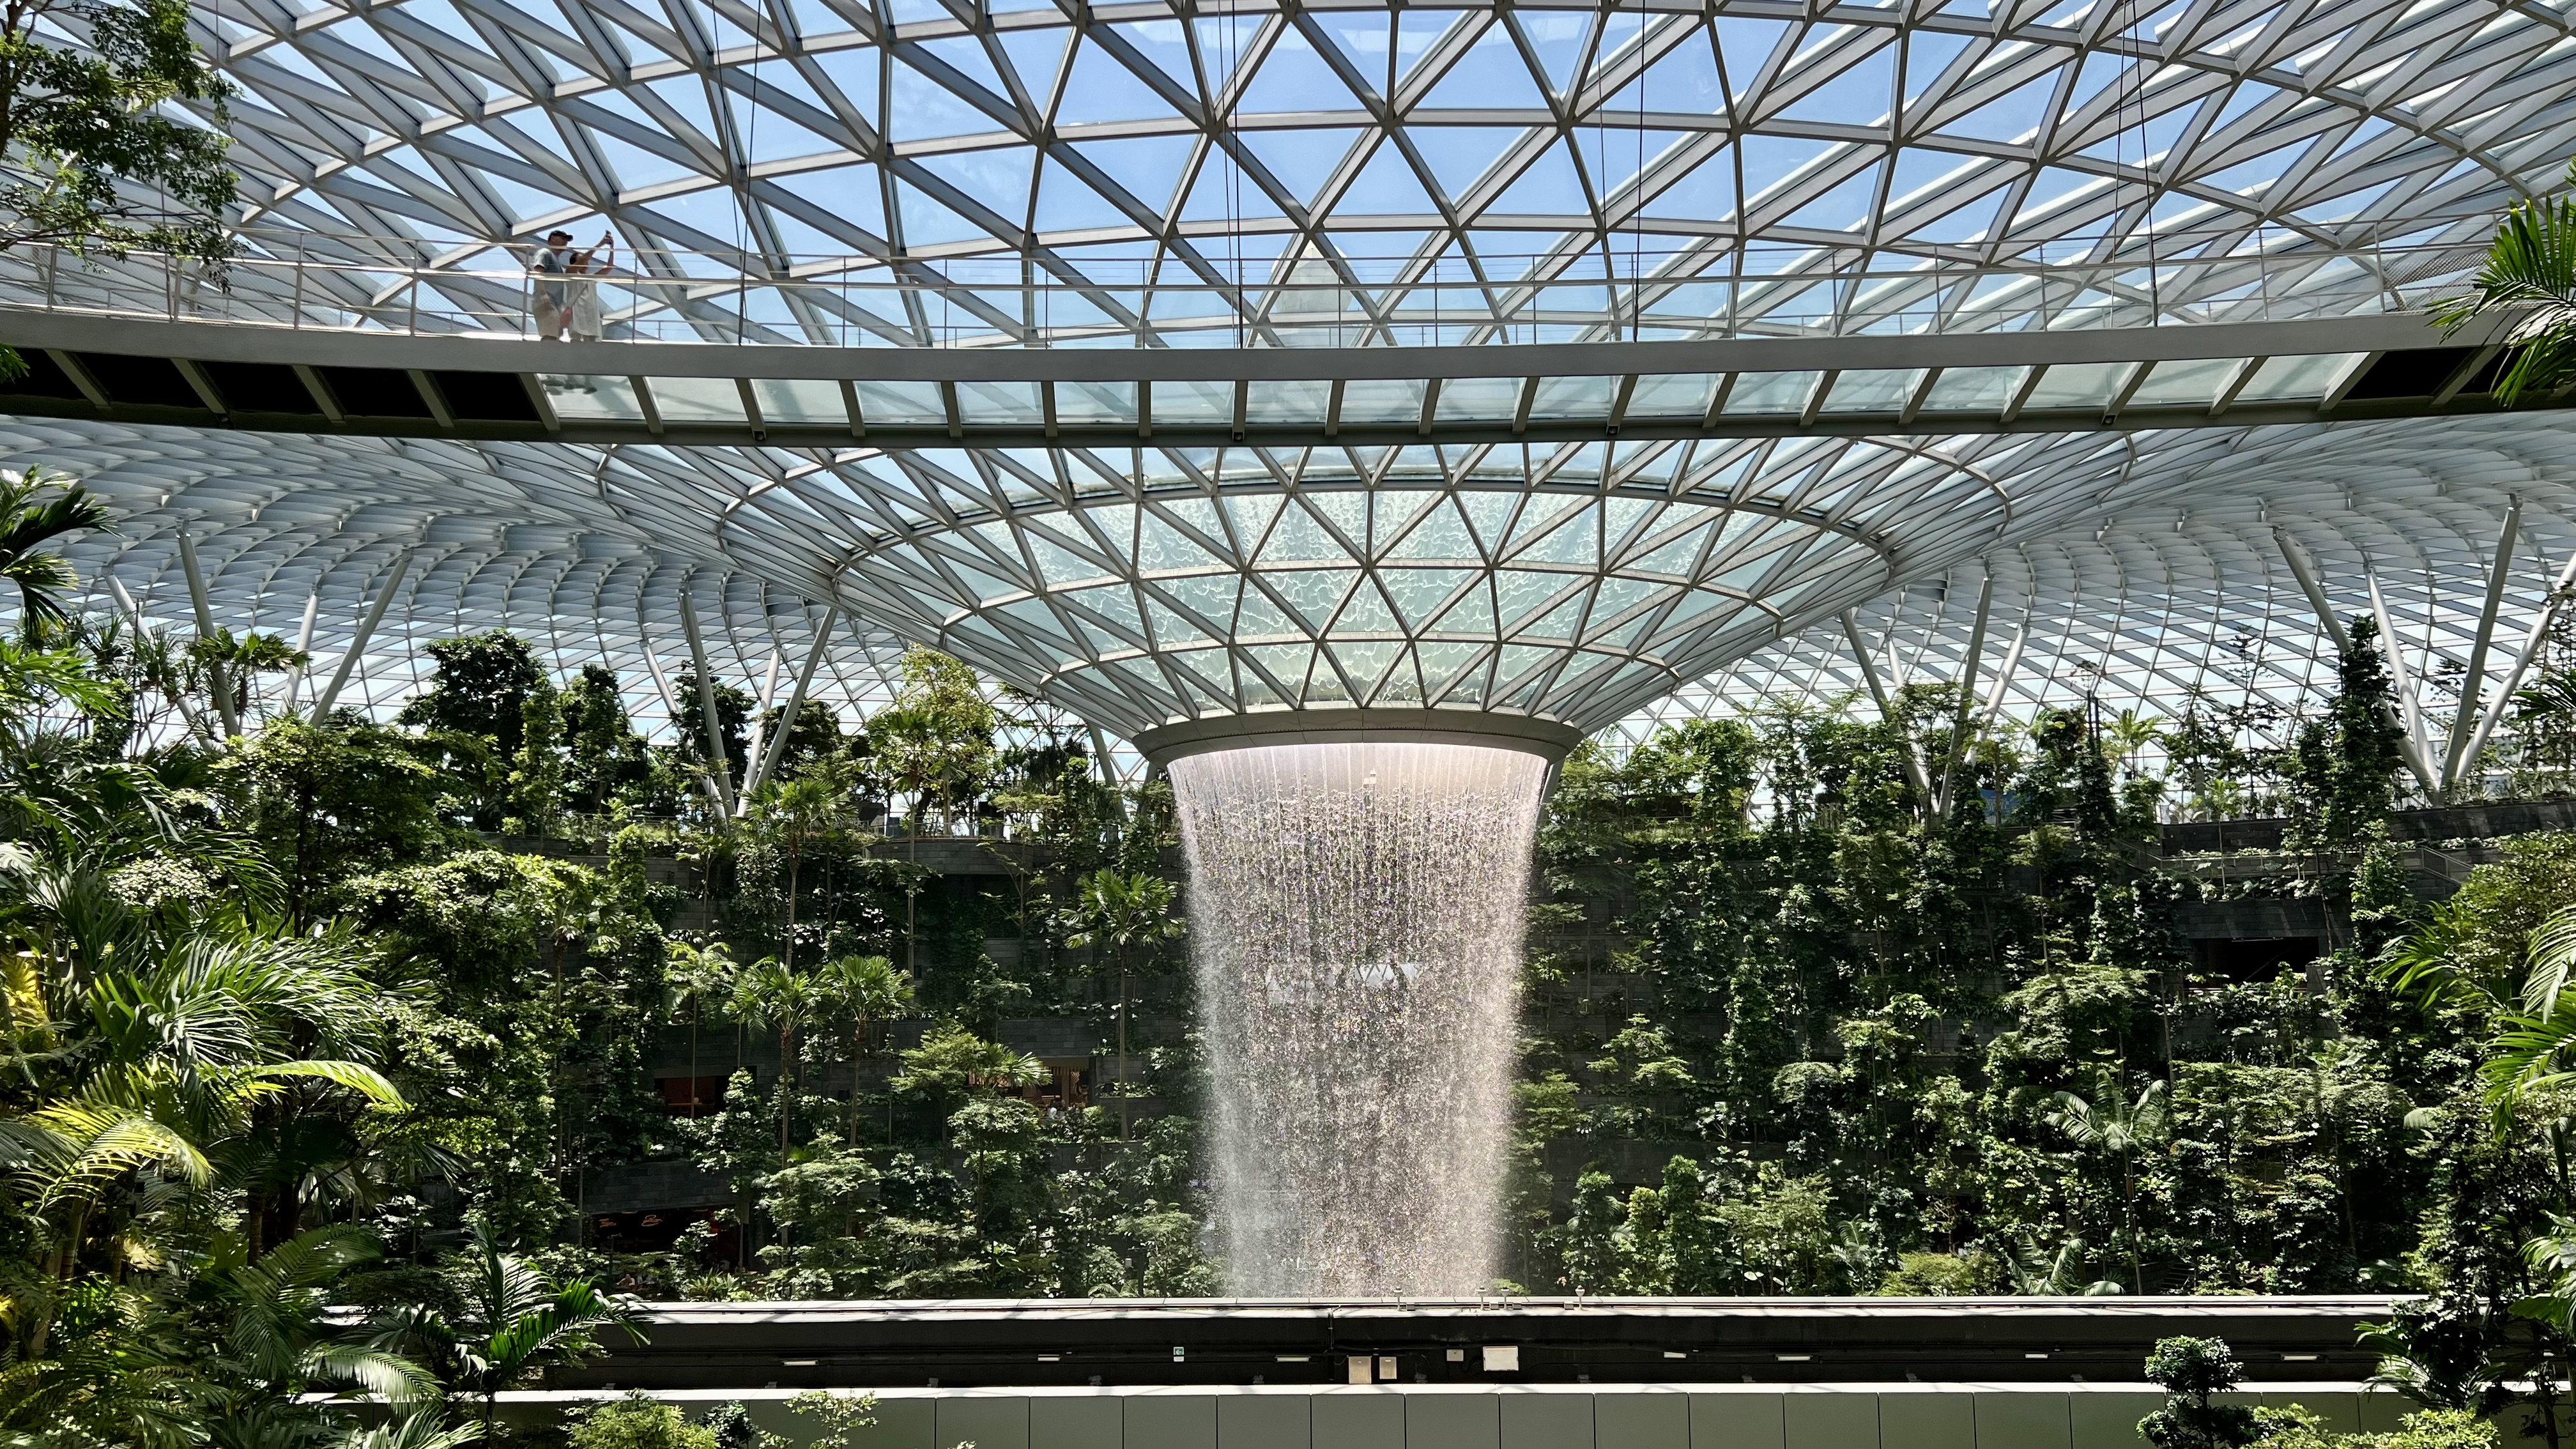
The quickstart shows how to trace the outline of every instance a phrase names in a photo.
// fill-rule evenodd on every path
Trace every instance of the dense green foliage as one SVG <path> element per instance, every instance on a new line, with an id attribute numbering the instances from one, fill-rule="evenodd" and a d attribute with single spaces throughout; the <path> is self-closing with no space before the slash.
<path id="1" fill-rule="evenodd" d="M 7 1168 L 0 1443 L 426 1444 L 506 1437 L 493 1396 L 633 1331 L 631 1298 L 1204 1294 L 1218 1288 L 1196 1176 L 1195 1036 L 1169 787 L 1108 783 L 1086 732 L 928 652 L 907 660 L 892 701 L 862 719 L 810 704 L 795 721 L 719 690 L 725 769 L 711 770 L 697 710 L 671 744 L 642 738 L 604 668 L 558 680 L 506 633 L 440 641 L 432 681 L 390 724 L 292 715 L 301 658 L 266 636 L 185 641 L 59 607 L 73 580 L 46 543 L 100 518 L 37 480 L 0 498 L 1 571 L 27 604 L 0 652 L 0 919 L 7 931 L 0 1156 Z M 1670 728 L 1621 755 L 1587 746 L 1561 772 L 1535 863 L 1508 1279 L 1522 1291 L 1609 1294 L 2242 1292 L 2416 1287 L 2432 1296 L 2376 1330 L 2389 1379 L 2438 1412 L 2369 1449 L 2474 1447 L 2486 1415 L 2555 1408 L 2576 1341 L 2576 1263 L 2563 1141 L 2576 1013 L 2576 836 L 2508 840 L 2448 898 L 2385 833 L 2399 760 L 2372 631 L 2357 620 L 2336 694 L 2272 726 L 2208 700 L 2170 723 L 2065 710 L 1988 728 L 1944 685 L 1909 687 L 1884 719 L 1791 709 Z M 2174 859 L 2154 848 L 2159 804 L 2267 771 L 2286 817 L 2284 854 Z M 2322 956 L 2242 968 L 2194 955 L 2176 929 L 2186 911 L 2247 897 L 2297 903 L 2329 922 Z M 2247 1421 L 2224 1404 L 2221 1346 L 2163 1362 L 2178 1391 L 2157 1443 L 2231 1449 L 2258 1433 L 2307 1449 L 2335 1436 L 2297 1417 Z M 570 1430 L 586 1446 L 753 1444 L 750 1427 L 627 1402 Z M 596 1196 L 648 1168 L 701 1184 L 686 1211 L 625 1213 Z M 397 1422 L 361 1433 L 329 1401 L 364 1389 L 397 1401 Z M 864 1400 L 806 1403 L 825 1437 L 857 1433 Z M 1010 1043 L 1072 1040 L 1052 1062 Z"/>

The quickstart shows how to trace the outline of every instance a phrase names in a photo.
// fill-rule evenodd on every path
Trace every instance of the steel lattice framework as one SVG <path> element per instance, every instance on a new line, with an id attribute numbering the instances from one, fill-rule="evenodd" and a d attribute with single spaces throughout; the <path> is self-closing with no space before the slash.
<path id="1" fill-rule="evenodd" d="M 2014 268 L 2314 256 L 2316 266 L 2205 273 L 2189 304 L 2296 310 L 2302 295 L 2348 300 L 2376 250 L 2473 242 L 2504 206 L 2557 185 L 2576 139 L 2576 22 L 2561 4 L 2327 0 L 1600 4 L 1037 3 L 405 0 L 358 7 L 208 0 L 199 34 L 242 90 L 229 107 L 255 256 L 330 258 L 353 316 L 381 306 L 351 264 L 430 278 L 448 306 L 506 314 L 529 240 L 557 227 L 621 244 L 616 323 L 631 335 L 932 346 L 1480 346 L 1692 336 L 1919 330 L 1921 298 L 1970 300 Z M 2013 651 L 2012 706 L 2077 692 L 2167 704 L 2210 682 L 2297 697 L 2317 671 L 2313 607 L 2282 574 L 2276 526 L 2302 541 L 2338 610 L 2365 608 L 2370 575 L 2418 652 L 2467 654 L 2500 517 L 2524 506 L 2509 602 L 2528 607 L 2576 541 L 2562 429 L 2545 415 L 2398 423 L 1941 437 L 1837 435 L 1417 446 L 1051 447 L 690 447 L 296 439 L 34 419 L 0 426 L 0 453 L 91 477 L 128 515 L 80 561 L 179 617 L 178 531 L 198 537 L 226 621 L 291 631 L 311 600 L 327 657 L 404 553 L 416 560 L 364 671 L 381 699 L 408 685 L 408 641 L 500 622 L 665 685 L 679 665 L 678 599 L 695 599 L 728 676 L 760 684 L 841 605 L 829 679 L 865 696 L 903 639 L 940 644 L 1119 733 L 1215 712 L 1365 703 L 1527 711 L 1584 725 L 1860 687 L 1841 613 L 1907 678 L 1957 674 L 1985 577 L 1996 580 L 1985 673 Z M 2147 389 L 2194 401 L 2261 379 L 2327 394 L 2371 359 L 2338 355 L 2191 367 L 1955 370 L 1947 384 L 2117 407 Z M 1332 415 L 1407 419 L 1460 399 L 1399 380 L 1333 386 Z M 1684 410 L 1825 408 L 1835 377 L 1781 372 L 1781 400 L 1695 396 Z M 1641 400 L 1571 377 L 1551 404 L 1615 417 Z M 1542 407 L 1537 384 L 1500 378 L 1489 411 Z M 1426 292 L 1479 301 L 1420 330 Z M 2131 293 L 2146 323 L 2172 320 L 2171 298 Z M 1321 412 L 1286 383 L 1259 405 Z M 1332 296 L 1329 336 L 1304 303 Z"/>

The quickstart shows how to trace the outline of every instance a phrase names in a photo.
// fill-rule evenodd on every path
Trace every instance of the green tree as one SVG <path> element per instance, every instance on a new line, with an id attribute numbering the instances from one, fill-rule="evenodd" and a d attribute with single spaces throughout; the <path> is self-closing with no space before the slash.
<path id="1" fill-rule="evenodd" d="M 2482 316 L 2506 309 L 2520 314 L 2508 336 L 2511 362 L 2492 385 L 2497 400 L 2511 406 L 2529 392 L 2555 390 L 2576 374 L 2576 196 L 2564 194 L 2523 200 L 2510 209 L 2467 293 L 2438 301 L 2432 309 L 2432 321 L 2453 331 Z M 2569 184 L 2576 187 L 2576 163 L 2570 163 Z"/>
<path id="2" fill-rule="evenodd" d="M 1185 925 L 1173 916 L 1174 893 L 1169 882 L 1156 876 L 1102 868 L 1081 880 L 1079 915 L 1084 927 L 1066 943 L 1076 949 L 1108 947 L 1117 971 L 1117 1054 L 1122 1138 L 1130 1134 L 1128 1067 L 1129 1019 L 1128 985 L 1135 951 L 1182 934 Z"/>
<path id="3" fill-rule="evenodd" d="M 498 1396 L 557 1365 L 582 1362 L 598 1354 L 602 1335 L 619 1334 L 634 1342 L 643 1340 L 641 1312 L 630 1302 L 605 1293 L 588 1280 L 552 1277 L 526 1259 L 505 1253 L 479 1230 L 466 1248 L 451 1256 L 442 1268 L 445 1303 L 403 1303 L 386 1310 L 375 1322 L 372 1342 L 377 1349 L 405 1354 L 427 1365 L 446 1393 L 475 1399 L 482 1443 L 495 1443 Z"/>
<path id="4" fill-rule="evenodd" d="M 0 249 L 49 244 L 80 254 L 148 249 L 219 260 L 233 250 L 222 215 L 235 196 L 235 178 L 222 159 L 228 143 L 220 128 L 193 124 L 172 113 L 182 102 L 212 106 L 219 121 L 228 87 L 196 49 L 189 36 L 190 9 L 176 0 L 35 0 L 8 9 L 0 45 L 0 171 Z M 86 44 L 62 44 L 65 33 L 82 35 Z"/>
<path id="5" fill-rule="evenodd" d="M 2339 686 L 2321 717 L 2301 727 L 2292 749 L 2291 825 L 2285 839 L 2292 848 L 2341 849 L 2353 847 L 2383 828 L 2397 772 L 2403 766 L 2402 736 L 2394 716 L 2392 687 L 2377 640 L 2375 619 L 2363 614 L 2350 621 L 2348 644 L 2339 657 Z"/>
<path id="6" fill-rule="evenodd" d="M 2146 1375 L 2166 1390 L 2165 1404 L 2138 1422 L 2138 1433 L 2157 1449 L 2243 1449 L 2257 1438 L 2254 1411 L 2245 1405 L 2218 1402 L 2216 1396 L 2235 1389 L 2243 1377 L 2242 1367 L 2228 1346 L 2220 1339 L 2179 1336 L 2160 1339 L 2145 1362 Z"/>

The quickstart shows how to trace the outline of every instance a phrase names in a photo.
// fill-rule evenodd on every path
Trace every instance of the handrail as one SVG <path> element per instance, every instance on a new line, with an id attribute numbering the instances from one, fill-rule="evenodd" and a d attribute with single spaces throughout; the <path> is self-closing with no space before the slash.
<path id="1" fill-rule="evenodd" d="M 889 262 L 871 257 L 771 258 L 757 277 L 699 253 L 619 250 L 617 268 L 586 275 L 539 274 L 526 248 L 477 247 L 430 263 L 364 255 L 398 243 L 360 238 L 245 236 L 242 254 L 217 264 L 146 252 L 92 259 L 45 247 L 0 254 L 0 284 L 41 312 L 312 330 L 522 338 L 538 335 L 550 303 L 590 286 L 607 340 L 857 347 L 1369 347 L 2065 330 L 2306 319 L 2416 311 L 2463 285 L 2484 255 L 2484 240 L 2318 247 L 2312 237 L 2241 231 L 2222 239 L 2157 237 L 2155 249 L 2101 259 L 1975 264 L 1889 258 L 1884 250 L 1770 244 L 1731 250 L 1688 273 L 1670 251 L 1635 275 L 1610 275 L 1595 252 L 1587 275 L 1566 275 L 1563 256 L 1485 256 L 1474 261 L 1336 257 L 1252 263 L 1232 278 L 1171 260 L 1051 263 L 981 257 Z"/>

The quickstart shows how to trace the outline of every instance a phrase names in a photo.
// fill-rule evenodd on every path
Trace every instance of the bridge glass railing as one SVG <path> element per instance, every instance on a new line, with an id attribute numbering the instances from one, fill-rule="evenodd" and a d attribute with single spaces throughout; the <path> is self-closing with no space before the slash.
<path id="1" fill-rule="evenodd" d="M 536 249 L 488 247 L 421 259 L 417 241 L 247 233 L 240 255 L 216 264 L 145 252 L 105 259 L 34 246 L 0 254 L 0 305 L 60 313 L 365 333 L 853 347 L 1359 347 L 2063 330 L 2291 320 L 2415 311 L 2462 288 L 2485 251 L 2480 229 L 2454 223 L 2450 240 L 2390 244 L 2308 228 L 2041 244 L 2002 264 L 1808 245 L 1460 258 L 1314 257 L 1241 264 L 972 257 L 894 262 L 855 257 L 710 258 L 707 254 L 621 250 L 592 255 L 581 273 L 540 270 Z"/>

